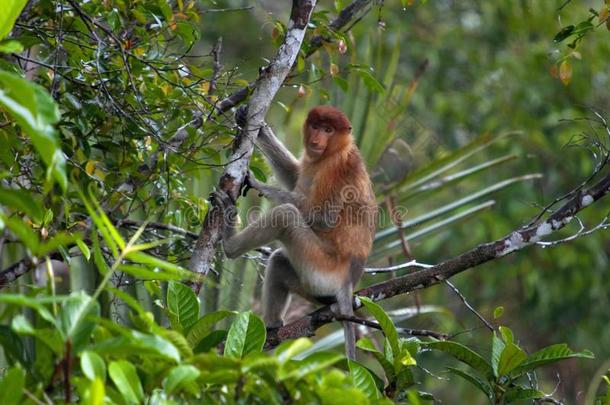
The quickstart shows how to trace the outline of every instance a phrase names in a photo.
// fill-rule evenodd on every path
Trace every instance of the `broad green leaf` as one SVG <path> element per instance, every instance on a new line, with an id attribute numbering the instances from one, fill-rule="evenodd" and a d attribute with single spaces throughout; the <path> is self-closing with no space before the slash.
<path id="1" fill-rule="evenodd" d="M 518 401 L 522 403 L 521 401 L 543 398 L 545 396 L 544 392 L 540 391 L 536 389 L 526 388 L 516 386 L 509 389 L 506 393 L 504 398 L 508 404 Z"/>
<path id="2" fill-rule="evenodd" d="M 281 370 L 278 379 L 282 381 L 290 379 L 294 379 L 298 380 L 308 375 L 328 368 L 344 358 L 343 354 L 328 352 L 319 352 L 311 355 L 300 361 L 294 360 L 287 363 L 295 367 L 292 370 L 286 367 Z"/>
<path id="3" fill-rule="evenodd" d="M 184 284 L 176 282 L 171 282 L 168 284 L 167 297 L 167 308 L 169 312 L 169 318 L 173 329 L 180 331 L 185 335 L 189 332 L 190 328 L 196 323 L 199 316 L 199 302 L 193 290 Z"/>
<path id="4" fill-rule="evenodd" d="M 0 403 L 3 405 L 16 405 L 21 403 L 21 399 L 23 395 L 23 391 L 25 384 L 26 373 L 20 366 L 14 366 L 8 370 L 0 381 Z"/>
<path id="5" fill-rule="evenodd" d="M 243 357 L 250 352 L 261 351 L 265 342 L 266 336 L 266 330 L 263 321 L 251 312 L 244 312 L 239 314 L 232 324 L 228 333 L 224 352 L 225 356 L 234 357 Z"/>
<path id="6" fill-rule="evenodd" d="M 95 323 L 91 319 L 87 319 L 88 316 L 99 316 L 100 309 L 97 301 L 92 301 L 90 296 L 81 291 L 80 293 L 73 293 L 63 304 L 58 317 L 58 329 L 61 333 L 64 340 L 71 339 L 75 353 L 79 352 L 83 345 L 89 341 L 91 333 L 95 327 Z"/>
<path id="7" fill-rule="evenodd" d="M 59 139 L 54 126 L 59 120 L 59 110 L 54 101 L 44 88 L 12 73 L 0 71 L 0 104 L 22 128 L 30 137 L 35 148 L 47 167 L 47 180 L 53 179 L 61 186 L 64 192 L 67 188 L 67 179 L 65 171 L 65 157 L 59 145 Z"/>
<path id="8" fill-rule="evenodd" d="M 387 360 L 383 353 L 379 352 L 369 338 L 363 337 L 357 341 L 356 346 L 361 349 L 372 353 L 380 365 L 381 365 L 388 380 L 393 380 L 395 375 L 395 370 L 393 364 Z"/>
<path id="9" fill-rule="evenodd" d="M 481 356 L 467 347 L 457 342 L 445 341 L 440 341 L 436 342 L 422 342 L 421 344 L 434 350 L 438 350 L 448 354 L 468 365 L 477 371 L 486 378 L 493 375 L 493 371 L 489 363 Z"/>
<path id="10" fill-rule="evenodd" d="M 38 339 L 47 346 L 54 353 L 58 355 L 63 355 L 65 346 L 64 342 L 59 333 L 56 329 L 43 328 L 35 329 L 28 319 L 23 314 L 19 314 L 11 319 L 11 329 L 16 333 L 20 335 L 27 335 L 32 336 Z"/>
<path id="11" fill-rule="evenodd" d="M 472 384 L 482 392 L 484 393 L 487 398 L 491 402 L 493 397 L 493 393 L 492 389 L 487 382 L 482 380 L 476 376 L 470 374 L 461 370 L 452 367 L 448 367 L 448 370 L 452 373 L 464 379 Z"/>
<path id="12" fill-rule="evenodd" d="M 127 403 L 132 404 L 138 404 L 143 400 L 144 394 L 142 386 L 135 367 L 130 362 L 123 360 L 111 362 L 108 369 L 108 372 L 113 382 Z"/>
<path id="13" fill-rule="evenodd" d="M 500 359 L 505 347 L 505 343 L 499 338 L 494 331 L 492 338 L 492 343 L 491 362 L 492 368 L 494 372 L 494 376 L 496 377 L 500 376 L 498 372 L 499 368 Z"/>
<path id="14" fill-rule="evenodd" d="M 0 211 L 0 224 L 4 223 L 4 224 L 27 248 L 35 257 L 38 253 L 40 242 L 38 236 L 26 222 L 17 216 L 7 217 Z"/>
<path id="15" fill-rule="evenodd" d="M 3 4 L 2 6 L 3 10 L 0 14 L 0 40 L 6 37 L 12 29 L 16 20 L 25 6 L 28 0 L 3 0 Z"/>
<path id="16" fill-rule="evenodd" d="M 41 223 L 43 216 L 43 212 L 42 205 L 38 198 L 28 191 L 21 189 L 9 189 L 0 187 L 0 203 L 17 211 L 25 212 L 35 223 Z"/>
<path id="17" fill-rule="evenodd" d="M 380 398 L 381 395 L 376 385 L 373 377 L 367 368 L 361 365 L 354 361 L 348 360 L 348 364 L 351 377 L 355 387 L 356 387 L 363 392 L 370 398 Z"/>
<path id="18" fill-rule="evenodd" d="M 290 360 L 297 355 L 310 348 L 313 344 L 310 339 L 302 337 L 295 340 L 287 341 L 283 342 L 275 351 L 275 356 L 279 359 L 280 363 L 284 363 Z"/>
<path id="19" fill-rule="evenodd" d="M 506 343 L 505 347 L 501 354 L 498 365 L 498 376 L 503 376 L 509 373 L 524 362 L 528 357 L 526 353 L 514 343 L 510 342 L 511 343 Z"/>
<path id="20" fill-rule="evenodd" d="M 393 354 L 396 355 L 400 352 L 400 348 L 399 343 L 397 330 L 393 322 L 384 310 L 377 304 L 367 297 L 359 297 L 360 301 L 375 318 L 380 325 L 385 336 L 390 344 Z"/>
<path id="21" fill-rule="evenodd" d="M 187 385 L 196 381 L 200 374 L 200 371 L 195 367 L 191 365 L 180 365 L 173 368 L 163 382 L 163 387 L 167 394 L 170 395 L 178 391 L 183 387 Z"/>
<path id="22" fill-rule="evenodd" d="M 60 298 L 54 300 L 48 299 L 31 298 L 21 294 L 14 294 L 2 293 L 0 296 L 0 303 L 3 303 L 20 307 L 24 306 L 33 309 L 46 321 L 54 325 L 56 321 L 54 316 L 51 313 L 44 305 L 45 303 L 60 302 L 63 300 Z"/>
<path id="23" fill-rule="evenodd" d="M 97 353 L 90 351 L 83 351 L 81 354 L 81 368 L 84 374 L 88 379 L 92 380 L 99 379 L 104 383 L 106 379 L 106 366 L 104 361 Z"/>
<path id="24" fill-rule="evenodd" d="M 190 346 L 194 348 L 198 345 L 200 341 L 212 332 L 212 327 L 218 322 L 228 317 L 237 314 L 233 311 L 223 310 L 213 312 L 205 315 L 196 322 L 191 328 L 187 335 L 187 340 Z"/>
<path id="25" fill-rule="evenodd" d="M 132 330 L 125 335 L 107 339 L 99 343 L 89 346 L 90 350 L 100 353 L 117 356 L 122 355 L 131 355 L 136 354 L 144 356 L 145 355 L 157 356 L 178 362 L 181 358 L 178 349 L 168 340 L 157 335 L 150 335 Z"/>
<path id="26" fill-rule="evenodd" d="M 0 42 L 0 53 L 7 53 L 5 54 L 14 53 L 18 53 L 23 52 L 24 48 L 22 44 L 18 41 L 14 40 L 7 40 Z"/>
<path id="27" fill-rule="evenodd" d="M 580 352 L 574 352 L 565 344 L 555 344 L 542 349 L 532 354 L 518 367 L 512 371 L 512 374 L 516 376 L 535 369 L 541 366 L 570 358 L 584 358 L 591 359 L 595 357 L 591 352 L 587 350 Z"/>
<path id="28" fill-rule="evenodd" d="M 99 377 L 89 381 L 88 387 L 86 388 L 83 396 L 81 399 L 81 403 L 89 405 L 104 405 L 105 401 L 105 397 L 106 391 L 105 383 Z"/>
<path id="29" fill-rule="evenodd" d="M 17 363 L 20 363 L 26 367 L 30 366 L 30 361 L 24 347 L 23 340 L 7 325 L 0 325 L 0 347 L 2 347 L 4 354 L 10 365 Z"/>

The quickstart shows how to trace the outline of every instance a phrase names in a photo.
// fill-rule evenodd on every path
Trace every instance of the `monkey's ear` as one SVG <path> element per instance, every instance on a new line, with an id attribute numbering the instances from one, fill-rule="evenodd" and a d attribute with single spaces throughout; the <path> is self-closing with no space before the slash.
<path id="1" fill-rule="evenodd" d="M 234 118 L 236 123 L 239 127 L 244 128 L 247 122 L 248 109 L 247 105 L 241 105 L 243 106 L 238 107 L 236 111 L 235 110 Z"/>

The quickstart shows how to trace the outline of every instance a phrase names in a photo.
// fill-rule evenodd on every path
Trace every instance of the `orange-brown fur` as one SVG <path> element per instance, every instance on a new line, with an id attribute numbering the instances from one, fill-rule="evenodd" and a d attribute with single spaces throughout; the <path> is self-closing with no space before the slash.
<path id="1" fill-rule="evenodd" d="M 347 271 L 351 257 L 356 257 L 365 260 L 371 249 L 375 227 L 376 205 L 369 178 L 361 156 L 351 137 L 351 126 L 344 114 L 332 106 L 321 106 L 313 109 L 309 114 L 304 126 L 304 136 L 307 143 L 311 123 L 327 124 L 335 128 L 335 133 L 330 139 L 324 155 L 316 160 L 310 160 L 305 152 L 302 157 L 299 181 L 302 176 L 311 180 L 309 189 L 305 191 L 308 207 L 323 207 L 328 203 L 342 207 L 338 226 L 319 232 L 319 236 L 328 241 L 332 246 L 341 265 L 337 266 L 338 263 L 321 263 L 320 270 L 329 271 Z M 348 191 L 354 195 L 354 199 L 346 202 L 344 194 Z"/>

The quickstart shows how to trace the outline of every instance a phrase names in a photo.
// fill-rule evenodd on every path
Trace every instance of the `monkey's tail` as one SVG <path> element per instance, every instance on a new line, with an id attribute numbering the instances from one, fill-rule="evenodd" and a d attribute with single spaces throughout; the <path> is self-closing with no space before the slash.
<path id="1" fill-rule="evenodd" d="M 353 322 L 347 321 L 343 321 L 344 334 L 345 342 L 345 352 L 348 359 L 352 360 L 356 359 L 355 345 L 356 335 L 355 326 Z"/>

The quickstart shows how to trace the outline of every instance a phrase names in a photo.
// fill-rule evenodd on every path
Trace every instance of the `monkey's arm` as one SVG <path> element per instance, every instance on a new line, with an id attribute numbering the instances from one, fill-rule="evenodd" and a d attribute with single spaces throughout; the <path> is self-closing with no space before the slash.
<path id="1" fill-rule="evenodd" d="M 269 199 L 276 204 L 282 204 L 289 203 L 301 209 L 303 207 L 305 198 L 301 194 L 291 191 L 287 191 L 277 187 L 266 184 L 257 180 L 252 173 L 249 173 L 246 179 L 247 186 L 256 190 L 264 197 Z"/>
<path id="2" fill-rule="evenodd" d="M 285 147 L 280 140 L 276 137 L 271 128 L 266 125 L 260 129 L 258 140 L 258 145 L 267 159 L 272 168 L 275 175 L 280 183 L 289 190 L 294 190 L 297 181 L 299 170 L 299 163 L 295 156 L 289 151 Z"/>

